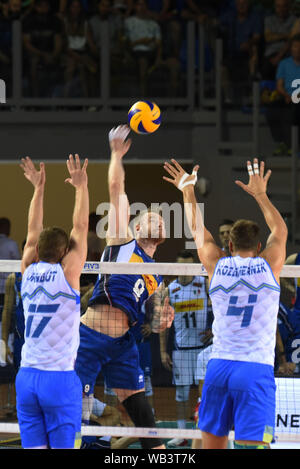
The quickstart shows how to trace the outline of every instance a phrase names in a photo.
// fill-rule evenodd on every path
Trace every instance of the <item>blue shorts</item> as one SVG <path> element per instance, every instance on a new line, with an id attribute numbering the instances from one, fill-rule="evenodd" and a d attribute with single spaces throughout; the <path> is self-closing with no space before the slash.
<path id="1" fill-rule="evenodd" d="M 199 407 L 199 417 L 198 426 L 201 430 L 217 436 L 223 436 L 228 435 L 229 431 L 234 430 L 236 440 L 263 441 L 269 444 L 273 438 L 275 426 L 275 393 L 276 389 L 273 366 L 248 362 L 215 359 L 211 359 L 208 364 L 202 394 L 201 403 Z"/>
<path id="2" fill-rule="evenodd" d="M 152 368 L 152 362 L 151 345 L 149 340 L 146 340 L 148 341 L 138 343 L 138 347 L 140 360 L 140 365 L 143 371 L 145 376 L 151 376 Z"/>
<path id="3" fill-rule="evenodd" d="M 117 338 L 113 338 L 89 328 L 83 324 L 80 325 L 80 345 L 78 351 L 75 367 L 76 372 L 80 378 L 84 392 L 88 395 L 93 393 L 96 380 L 98 375 L 101 371 L 105 380 L 107 388 L 116 388 L 132 390 L 139 390 L 144 388 L 144 375 L 140 366 L 138 349 L 133 335 L 129 332 L 122 336 Z"/>
<path id="4" fill-rule="evenodd" d="M 80 381 L 75 371 L 44 371 L 25 367 L 20 369 L 17 375 L 16 380 L 17 413 L 21 436 L 22 448 L 31 448 L 43 446 L 48 446 L 49 448 L 60 449 L 74 448 L 76 443 L 80 440 L 82 404 L 82 389 Z"/>

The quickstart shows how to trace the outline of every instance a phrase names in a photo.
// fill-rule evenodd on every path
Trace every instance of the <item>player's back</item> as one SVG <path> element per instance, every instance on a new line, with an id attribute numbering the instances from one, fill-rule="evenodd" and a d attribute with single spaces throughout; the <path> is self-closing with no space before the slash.
<path id="1" fill-rule="evenodd" d="M 80 293 L 71 288 L 65 277 L 61 265 L 42 262 L 30 264 L 23 275 L 21 292 L 23 303 L 25 322 L 25 341 L 22 351 L 21 367 L 30 367 L 42 370 L 65 371 L 73 370 L 79 342 L 80 306 Z"/>
<path id="2" fill-rule="evenodd" d="M 274 355 L 276 335 L 277 315 L 279 306 L 280 288 L 267 262 L 261 257 L 251 257 L 243 258 L 239 256 L 221 258 L 217 264 L 210 285 L 209 293 L 212 303 L 214 317 L 213 328 L 213 349 L 211 358 L 217 358 L 241 361 L 248 361 L 274 365 Z"/>

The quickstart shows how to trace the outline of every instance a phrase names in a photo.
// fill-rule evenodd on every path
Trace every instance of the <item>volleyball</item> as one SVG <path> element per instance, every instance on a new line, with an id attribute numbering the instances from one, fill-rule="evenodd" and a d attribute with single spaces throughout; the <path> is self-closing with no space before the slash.
<path id="1" fill-rule="evenodd" d="M 128 113 L 128 122 L 131 129 L 135 132 L 139 134 L 149 134 L 155 132 L 159 127 L 161 123 L 161 112 L 159 107 L 155 103 L 148 101 L 138 101 L 131 107 Z"/>

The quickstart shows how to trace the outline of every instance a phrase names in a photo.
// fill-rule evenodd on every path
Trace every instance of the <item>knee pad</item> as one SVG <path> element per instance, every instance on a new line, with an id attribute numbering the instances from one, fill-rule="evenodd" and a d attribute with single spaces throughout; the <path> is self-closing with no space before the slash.
<path id="1" fill-rule="evenodd" d="M 154 418 L 151 407 L 146 399 L 145 392 L 142 391 L 134 394 L 125 399 L 122 403 L 133 422 L 136 427 L 149 427 L 151 428 L 156 427 Z M 156 438 L 140 438 L 140 442 L 143 449 L 150 449 L 162 445 L 161 439 Z"/>
<path id="2" fill-rule="evenodd" d="M 189 400 L 190 385 L 177 385 L 176 388 L 176 396 L 175 398 L 177 402 L 185 402 Z"/>

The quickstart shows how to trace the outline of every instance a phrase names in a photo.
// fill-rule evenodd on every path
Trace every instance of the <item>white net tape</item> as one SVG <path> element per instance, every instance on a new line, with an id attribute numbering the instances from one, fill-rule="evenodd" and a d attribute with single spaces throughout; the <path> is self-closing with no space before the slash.
<path id="1" fill-rule="evenodd" d="M 191 276 L 200 275 L 206 276 L 207 274 L 205 269 L 202 264 L 197 263 L 193 264 L 189 263 L 136 263 L 132 262 L 128 263 L 117 262 L 86 262 L 82 273 L 97 274 L 131 274 L 140 275 L 147 274 L 167 276 L 187 275 Z M 20 272 L 21 262 L 17 260 L 0 260 L 0 272 Z M 296 265 L 285 265 L 281 272 L 281 277 L 293 278 L 300 277 L 300 267 Z"/>
<path id="2" fill-rule="evenodd" d="M 300 403 L 300 378 L 276 378 L 277 393 L 276 398 L 276 412 L 277 424 L 275 436 L 275 441 L 284 443 L 295 442 L 300 443 L 300 417 L 299 413 Z M 86 262 L 82 273 L 95 274 L 128 274 L 142 275 L 147 274 L 167 276 L 189 275 L 194 276 L 198 275 L 206 276 L 207 274 L 202 264 L 198 263 L 193 264 L 189 263 L 126 263 L 104 262 Z M 100 436 L 122 437 L 139 438 L 143 437 L 152 438 L 160 438 L 201 439 L 201 431 L 196 429 L 160 428 L 142 428 L 119 426 L 82 426 L 82 436 Z M 0 260 L 0 271 L 5 273 L 20 272 L 21 262 L 14 260 Z M 294 278 L 300 277 L 300 266 L 290 265 L 282 268 L 281 277 Z M 19 427 L 18 423 L 0 423 L 0 434 L 19 434 Z M 232 430 L 229 435 L 229 440 L 234 440 L 234 433 Z"/>

